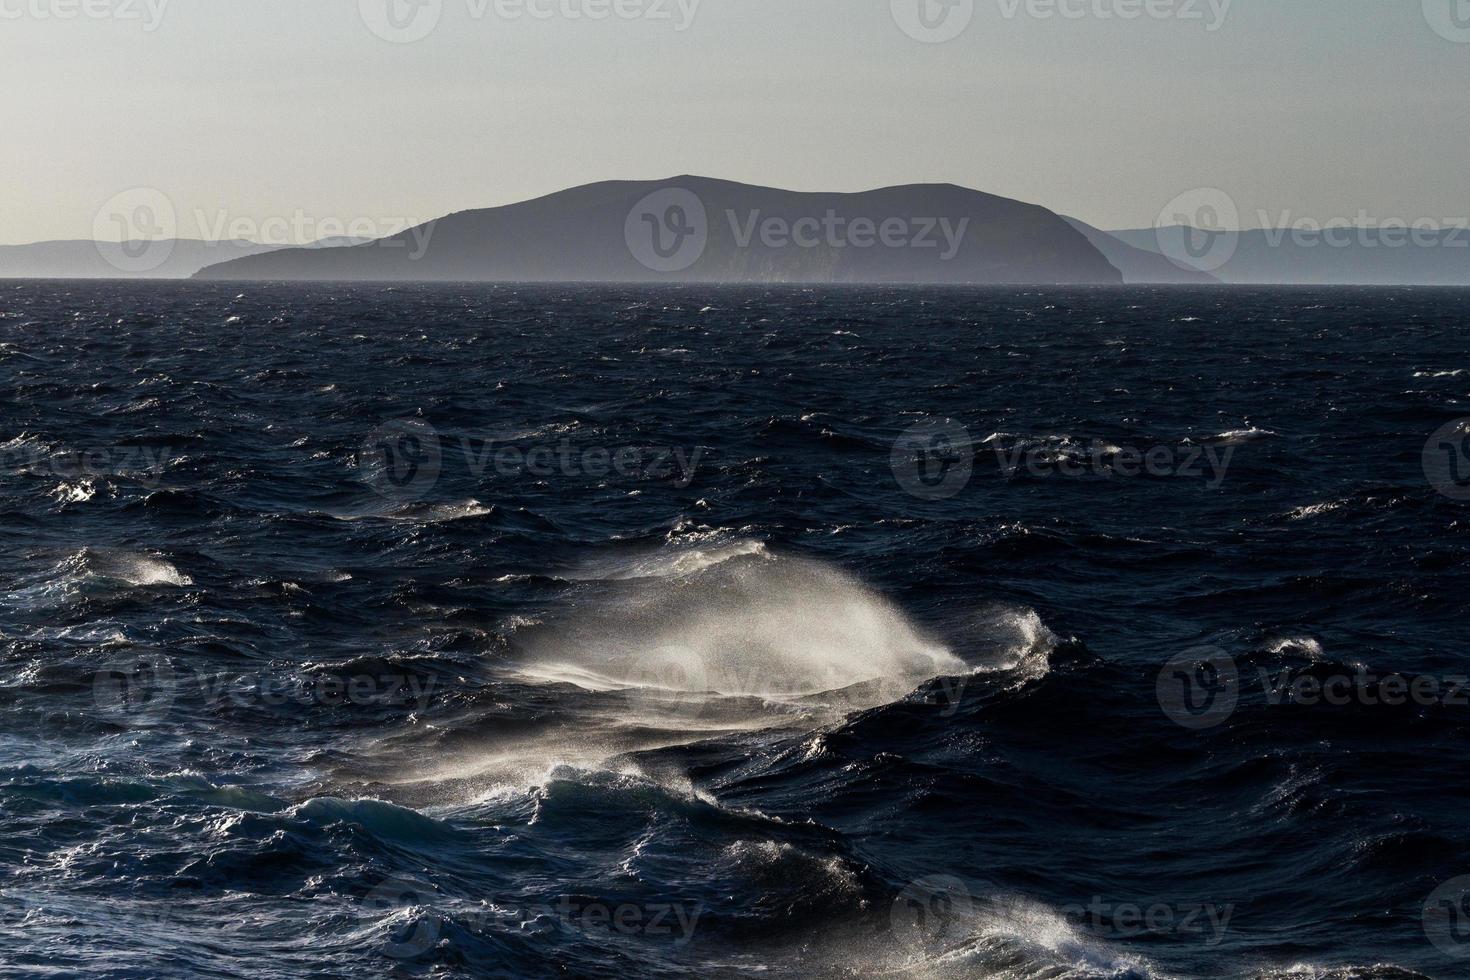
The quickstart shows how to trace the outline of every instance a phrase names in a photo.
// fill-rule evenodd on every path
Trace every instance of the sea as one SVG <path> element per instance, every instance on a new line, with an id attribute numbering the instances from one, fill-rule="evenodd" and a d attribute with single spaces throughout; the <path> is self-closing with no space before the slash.
<path id="1" fill-rule="evenodd" d="M 1403 980 L 1470 976 L 1470 292 L 1421 288 L 1126 287 L 973 289 L 5 281 L 0 295 L 0 976 L 22 978 L 863 978 Z"/>

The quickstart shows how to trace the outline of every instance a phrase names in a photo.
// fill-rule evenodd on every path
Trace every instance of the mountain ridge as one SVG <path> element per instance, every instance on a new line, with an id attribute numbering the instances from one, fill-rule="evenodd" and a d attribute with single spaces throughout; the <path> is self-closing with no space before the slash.
<path id="1" fill-rule="evenodd" d="M 1417 233 L 1420 244 L 1415 244 L 1415 234 L 1405 229 L 1364 226 L 1321 231 L 1287 228 L 1264 228 L 1224 233 L 1234 240 L 1216 241 L 1207 270 L 1223 284 L 1249 285 L 1470 286 L 1470 231 L 1459 228 Z M 1182 246 L 1186 234 L 1203 236 L 1207 233 L 1183 225 L 1165 228 L 1129 229 L 1106 233 L 1134 248 L 1163 256 L 1168 262 L 1193 264 Z M 1354 240 L 1342 243 L 1343 234 Z"/>
<path id="2" fill-rule="evenodd" d="M 1203 271 L 1182 268 L 1158 252 L 1143 249 L 1075 218 L 1063 215 L 1063 219 L 1083 234 L 1121 273 L 1128 284 L 1219 284 L 1221 280 Z"/>
<path id="3" fill-rule="evenodd" d="M 657 181 L 601 181 L 502 206 L 460 211 L 366 245 L 314 254 L 293 248 L 207 267 L 195 276 L 200 279 L 351 280 L 411 281 L 1005 284 L 1122 284 L 1122 276 L 1084 236 L 1046 208 L 951 184 L 904 184 L 856 192 L 791 191 L 689 174 Z"/>

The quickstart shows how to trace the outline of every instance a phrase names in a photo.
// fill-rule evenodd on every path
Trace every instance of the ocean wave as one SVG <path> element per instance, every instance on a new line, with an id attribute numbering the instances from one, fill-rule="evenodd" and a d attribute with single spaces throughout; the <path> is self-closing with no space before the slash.
<path id="1" fill-rule="evenodd" d="M 98 494 L 98 487 L 96 481 L 91 479 L 82 479 L 74 482 L 64 482 L 56 486 L 51 492 L 52 499 L 59 505 L 63 507 L 73 504 L 90 502 Z"/>
<path id="2" fill-rule="evenodd" d="M 417 524 L 435 524 L 448 523 L 495 514 L 495 508 L 473 499 L 451 502 L 416 502 L 395 504 L 386 500 L 366 507 L 328 512 L 328 516 L 343 522 L 378 521 Z"/>
<path id="3" fill-rule="evenodd" d="M 61 568 L 68 573 L 94 581 L 115 583 L 142 588 L 160 586 L 184 587 L 194 585 L 193 580 L 172 563 L 160 556 L 144 553 L 113 549 L 87 548 L 62 563 Z"/>
<path id="4" fill-rule="evenodd" d="M 1347 501 L 1337 500 L 1335 501 L 1326 501 L 1296 508 L 1286 515 L 1288 520 L 1304 520 L 1341 510 L 1347 505 Z"/>
<path id="5" fill-rule="evenodd" d="M 1317 639 L 1310 637 L 1283 637 L 1271 641 L 1268 649 L 1271 654 L 1277 655 L 1290 654 L 1303 657 L 1313 662 L 1322 662 L 1326 659 L 1322 643 Z"/>
<path id="6" fill-rule="evenodd" d="M 1202 441 L 1225 445 L 1238 445 L 1259 440 L 1279 437 L 1280 434 L 1272 430 L 1250 426 L 1242 429 L 1228 430 L 1206 438 Z"/>
<path id="7" fill-rule="evenodd" d="M 960 945 L 925 964 L 919 975 L 965 976 L 978 978 L 1014 977 L 1053 980 L 1161 980 L 1161 975 L 1143 957 L 1124 953 L 1095 938 L 1084 935 L 1060 913 L 1039 903 L 1011 902 L 979 914 L 972 936 Z"/>
<path id="8" fill-rule="evenodd" d="M 570 581 L 624 581 L 636 579 L 655 579 L 694 576 L 724 562 L 753 556 L 764 558 L 772 557 L 764 542 L 750 540 L 742 540 L 708 546 L 694 539 L 681 546 L 665 548 L 639 555 L 620 556 L 592 561 L 558 576 Z"/>
<path id="9" fill-rule="evenodd" d="M 1297 964 L 1283 969 L 1274 969 L 1252 974 L 1252 980 L 1430 980 L 1426 975 L 1389 964 L 1379 964 L 1368 966 L 1325 967 L 1306 964 Z"/>
<path id="10" fill-rule="evenodd" d="M 966 658 L 975 674 L 1020 670 L 1024 680 L 1033 680 L 1045 674 L 1049 667 L 1050 655 L 1061 641 L 1033 608 L 1000 604 L 984 607 L 959 621 L 965 645 Z"/>
<path id="11" fill-rule="evenodd" d="M 348 823 L 360 826 L 379 838 L 410 842 L 425 846 L 452 838 L 455 834 L 453 828 L 407 807 L 371 799 L 349 800 L 338 798 L 314 798 L 293 807 L 287 812 L 292 817 L 324 825 L 336 823 Z"/>
<path id="12" fill-rule="evenodd" d="M 890 929 L 875 938 L 846 937 L 840 945 L 816 944 L 816 958 L 826 963 L 824 972 L 855 976 L 885 976 L 927 980 L 958 978 L 973 980 L 1165 980 L 1166 975 L 1142 956 L 1125 952 L 1096 937 L 1085 935 L 1059 912 L 1037 901 L 970 896 L 958 879 L 935 877 L 914 882 L 891 904 Z"/>
<path id="13" fill-rule="evenodd" d="M 894 606 L 841 570 L 804 559 L 770 557 L 761 549 L 741 548 L 742 554 L 695 562 L 679 588 L 628 586 L 540 630 L 518 634 L 525 674 L 546 681 L 563 681 L 596 690 L 644 690 L 653 695 L 648 706 L 654 717 L 702 712 L 702 701 L 724 697 L 786 702 L 828 695 L 847 707 L 884 703 L 911 691 L 918 682 L 943 674 L 966 672 L 966 664 L 938 642 L 924 635 Z"/>

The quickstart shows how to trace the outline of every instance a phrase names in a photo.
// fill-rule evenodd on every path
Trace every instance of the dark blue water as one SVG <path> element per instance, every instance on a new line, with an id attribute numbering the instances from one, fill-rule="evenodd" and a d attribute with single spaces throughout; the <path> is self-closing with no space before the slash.
<path id="1" fill-rule="evenodd" d="M 1470 718 L 1464 624 L 1470 609 L 1470 454 L 1455 421 L 1470 415 L 1468 294 L 1427 290 L 909 291 L 453 287 L 417 288 L 7 283 L 0 287 L 0 569 L 0 975 L 23 977 L 1459 977 L 1470 971 Z"/>

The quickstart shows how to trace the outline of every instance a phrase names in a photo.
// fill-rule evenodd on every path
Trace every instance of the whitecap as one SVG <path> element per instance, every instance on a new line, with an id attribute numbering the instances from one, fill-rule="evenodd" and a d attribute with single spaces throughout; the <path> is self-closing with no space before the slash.
<path id="1" fill-rule="evenodd" d="M 182 587 L 194 585 L 193 580 L 164 558 L 155 555 L 111 549 L 89 549 L 76 553 L 62 565 L 70 571 L 91 579 L 118 582 L 135 587 L 170 586 Z"/>
<path id="2" fill-rule="evenodd" d="M 52 490 L 51 495 L 56 502 L 63 506 L 71 504 L 88 502 L 96 496 L 97 487 L 94 481 L 89 479 L 84 479 L 74 483 L 64 482 Z"/>
<path id="3" fill-rule="evenodd" d="M 693 575 L 727 561 L 750 556 L 769 558 L 770 554 L 763 542 L 752 540 L 739 540 L 711 547 L 702 547 L 697 543 L 672 547 L 650 553 L 591 561 L 559 576 L 570 581 L 622 581 L 646 578 L 669 578 Z"/>
<path id="4" fill-rule="evenodd" d="M 1288 636 L 1273 640 L 1268 649 L 1271 654 L 1275 655 L 1290 654 L 1302 656 L 1314 663 L 1320 663 L 1326 659 L 1322 643 L 1315 638 L 1302 636 Z"/>
<path id="5" fill-rule="evenodd" d="M 1243 429 L 1229 430 L 1210 437 L 1207 441 L 1221 443 L 1227 445 L 1239 444 L 1265 438 L 1279 437 L 1279 433 L 1271 430 L 1251 426 Z"/>
<path id="6" fill-rule="evenodd" d="M 1290 520 L 1301 520 L 1308 519 L 1339 510 L 1345 506 L 1345 501 L 1328 501 L 1300 507 L 1290 511 L 1286 517 Z"/>
<path id="7" fill-rule="evenodd" d="M 328 512 L 327 516 L 340 521 L 353 522 L 372 520 L 401 523 L 433 524 L 450 522 L 488 515 L 494 513 L 494 507 L 472 499 L 453 502 L 395 504 L 386 500 L 370 506 Z"/>
<path id="8" fill-rule="evenodd" d="M 676 588 L 655 581 L 629 582 L 596 606 L 584 605 L 545 631 L 520 638 L 525 652 L 523 671 L 541 679 L 570 683 L 592 690 L 646 690 L 654 693 L 656 714 L 667 709 L 683 717 L 702 714 L 704 699 L 736 698 L 775 703 L 830 695 L 844 707 L 869 707 L 898 699 L 927 679 L 968 672 L 965 664 L 941 643 L 924 635 L 899 609 L 842 570 L 813 561 L 771 556 L 762 545 L 713 556 L 692 556 Z"/>

